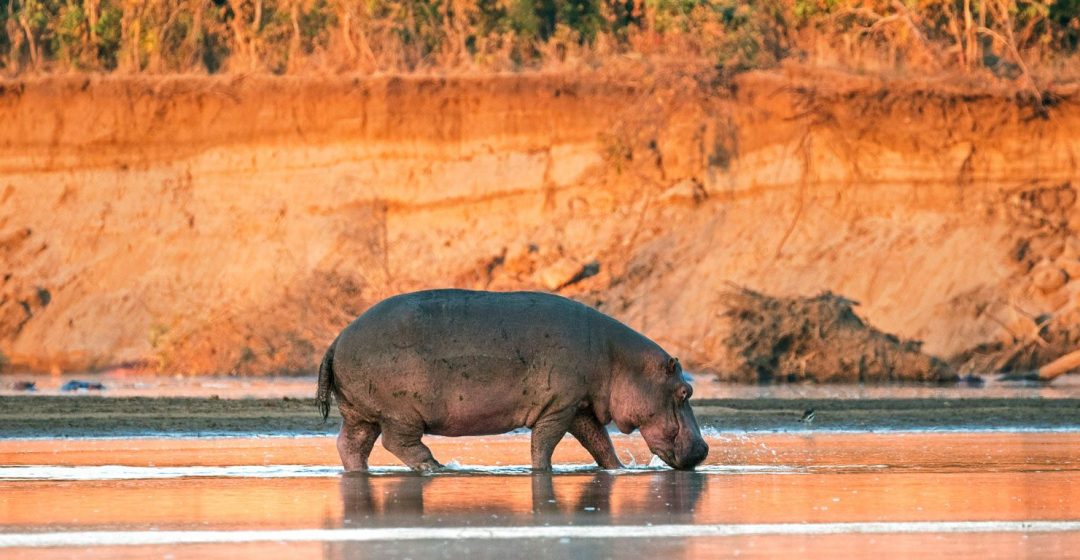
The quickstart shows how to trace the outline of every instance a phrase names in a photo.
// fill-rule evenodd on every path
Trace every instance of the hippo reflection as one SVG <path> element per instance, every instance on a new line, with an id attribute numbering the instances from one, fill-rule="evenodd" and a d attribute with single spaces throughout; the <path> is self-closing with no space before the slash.
<path id="1" fill-rule="evenodd" d="M 546 473 L 536 473 L 530 476 L 458 475 L 423 476 L 419 475 L 385 476 L 351 473 L 342 477 L 340 485 L 344 527 L 433 526 L 475 526 L 545 524 L 580 524 L 641 523 L 655 521 L 657 514 L 662 514 L 665 522 L 691 522 L 707 481 L 706 475 L 692 472 L 663 471 L 629 475 L 599 472 L 588 475 L 553 475 Z"/>
<path id="2" fill-rule="evenodd" d="M 649 523 L 691 523 L 705 487 L 707 476 L 699 472 L 667 470 L 636 474 L 552 474 L 539 472 L 526 476 L 460 474 L 418 475 L 377 475 L 350 472 L 341 478 L 340 489 L 343 508 L 342 526 L 351 529 L 378 528 L 415 528 L 420 537 L 428 527 L 548 527 L 615 524 L 642 525 Z M 576 558 L 610 558 L 640 555 L 641 540 L 597 539 L 496 539 L 492 540 L 423 539 L 403 541 L 343 541 L 323 544 L 323 556 L 330 559 L 386 558 L 390 557 L 491 559 L 555 557 Z M 690 545 L 689 539 L 665 545 L 666 552 L 680 556 L 679 552 Z"/>

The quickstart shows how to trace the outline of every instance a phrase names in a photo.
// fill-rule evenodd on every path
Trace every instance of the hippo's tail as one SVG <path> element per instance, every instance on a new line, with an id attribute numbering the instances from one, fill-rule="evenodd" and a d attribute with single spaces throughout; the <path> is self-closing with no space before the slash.
<path id="1" fill-rule="evenodd" d="M 330 345 L 323 358 L 320 365 L 318 383 L 316 397 L 316 401 L 321 411 L 324 420 L 328 419 L 332 396 L 337 392 L 332 365 L 336 346 L 338 339 L 335 339 Z"/>

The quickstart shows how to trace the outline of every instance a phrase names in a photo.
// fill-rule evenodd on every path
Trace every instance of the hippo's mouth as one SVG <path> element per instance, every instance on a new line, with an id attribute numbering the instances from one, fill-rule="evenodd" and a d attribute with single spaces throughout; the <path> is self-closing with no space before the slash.
<path id="1" fill-rule="evenodd" d="M 647 425 L 640 428 L 642 434 L 650 450 L 670 467 L 677 470 L 692 470 L 707 457 L 708 446 L 701 436 L 689 405 L 684 401 L 681 407 L 672 410 L 671 423 L 678 427 L 673 434 L 667 432 L 667 426 L 656 424 Z"/>
<path id="2" fill-rule="evenodd" d="M 655 446 L 649 445 L 651 451 L 673 469 L 680 470 L 692 470 L 706 459 L 709 447 L 705 441 L 699 439 L 691 442 L 687 449 L 682 449 L 677 442 L 669 446 L 666 442 Z"/>
<path id="3" fill-rule="evenodd" d="M 648 439 L 645 440 L 653 454 L 658 457 L 671 468 L 681 470 L 694 467 L 682 465 L 676 452 L 674 444 L 670 444 L 666 442 L 656 445 L 649 444 Z"/>
<path id="4" fill-rule="evenodd" d="M 670 467 L 677 470 L 690 471 L 694 470 L 696 466 L 702 462 L 702 458 L 695 456 L 687 456 L 679 460 L 672 451 L 665 451 L 660 453 L 653 452 Z"/>

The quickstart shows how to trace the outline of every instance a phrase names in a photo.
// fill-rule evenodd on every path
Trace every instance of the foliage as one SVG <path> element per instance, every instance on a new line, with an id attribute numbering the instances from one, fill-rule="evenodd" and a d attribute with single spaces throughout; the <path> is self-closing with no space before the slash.
<path id="1" fill-rule="evenodd" d="M 603 63 L 604 57 L 623 54 L 658 55 L 697 59 L 727 72 L 769 67 L 788 59 L 860 70 L 989 72 L 1003 79 L 1033 80 L 1033 68 L 1051 68 L 1054 61 L 1075 61 L 1080 44 L 1080 0 L 361 0 L 0 0 L 0 72 L 9 75 L 73 70 L 151 73 L 202 72 L 353 72 L 529 68 L 568 61 Z"/>

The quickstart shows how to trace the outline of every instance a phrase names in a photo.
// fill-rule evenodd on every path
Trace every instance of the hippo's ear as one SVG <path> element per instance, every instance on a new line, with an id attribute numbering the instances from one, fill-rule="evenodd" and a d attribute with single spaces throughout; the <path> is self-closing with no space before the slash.
<path id="1" fill-rule="evenodd" d="M 674 374 L 678 371 L 679 367 L 679 362 L 678 358 L 670 357 L 666 365 L 666 371 L 670 374 Z"/>

